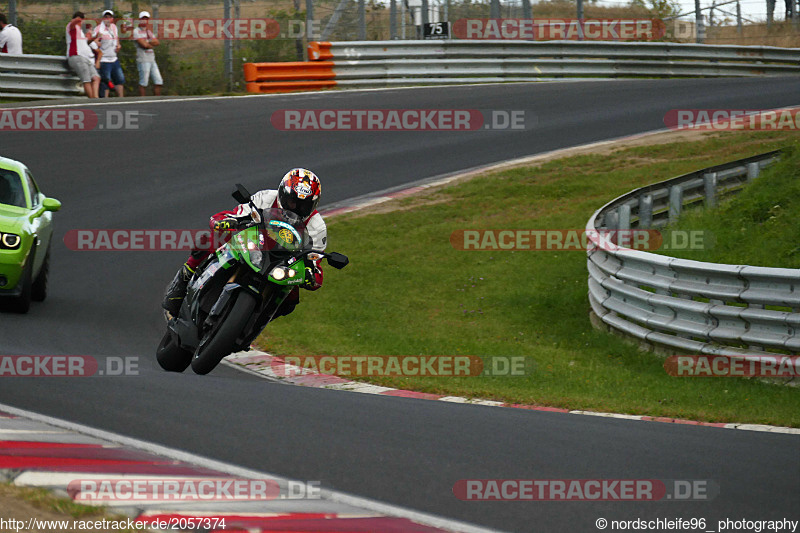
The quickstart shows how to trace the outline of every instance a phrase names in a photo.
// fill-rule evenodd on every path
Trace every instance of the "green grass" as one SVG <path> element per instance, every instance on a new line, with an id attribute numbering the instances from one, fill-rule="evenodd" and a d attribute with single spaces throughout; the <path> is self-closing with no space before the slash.
<path id="1" fill-rule="evenodd" d="M 55 513 L 61 516 L 41 518 L 45 520 L 62 520 L 68 517 L 77 520 L 93 521 L 104 520 L 123 523 L 127 521 L 127 517 L 114 513 L 110 513 L 108 508 L 104 506 L 95 506 L 83 505 L 75 502 L 70 498 L 58 496 L 46 488 L 36 487 L 18 486 L 8 482 L 1 482 L 0 487 L 0 498 L 5 506 L 23 507 L 18 502 L 24 502 L 37 509 L 50 513 Z M 135 529 L 121 528 L 115 531 L 122 533 L 135 533 Z"/>
<path id="2" fill-rule="evenodd" d="M 683 214 L 682 218 L 671 229 L 686 231 L 702 229 L 712 238 L 713 245 L 704 250 L 662 252 L 672 256 L 710 262 L 792 268 L 800 268 L 800 145 L 796 141 L 792 147 L 792 153 L 773 166 L 766 169 L 756 181 L 743 189 L 740 193 L 724 201 L 715 209 L 694 209 Z"/>
<path id="3" fill-rule="evenodd" d="M 592 212 L 604 203 L 634 188 L 708 166 L 786 146 L 797 134 L 767 132 L 705 136 L 701 141 L 622 149 L 608 155 L 584 155 L 501 172 L 398 201 L 396 211 L 379 214 L 346 215 L 329 221 L 329 250 L 344 252 L 352 261 L 342 272 L 327 267 L 325 287 L 316 293 L 302 293 L 302 303 L 292 315 L 270 324 L 260 339 L 260 346 L 274 354 L 526 356 L 536 370 L 522 377 L 420 378 L 376 378 L 370 382 L 406 389 L 558 407 L 655 415 L 723 422 L 745 422 L 800 426 L 800 390 L 746 379 L 675 378 L 665 374 L 662 358 L 639 350 L 618 337 L 595 330 L 590 326 L 585 252 L 575 251 L 458 251 L 448 242 L 452 232 L 464 229 L 581 229 Z"/>

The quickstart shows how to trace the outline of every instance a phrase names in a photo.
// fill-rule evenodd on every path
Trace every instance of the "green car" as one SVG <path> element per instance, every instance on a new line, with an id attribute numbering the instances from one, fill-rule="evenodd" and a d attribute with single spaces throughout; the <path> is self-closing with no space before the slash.
<path id="1" fill-rule="evenodd" d="M 53 234 L 52 212 L 60 210 L 61 204 L 58 200 L 46 197 L 40 191 L 27 167 L 18 161 L 0 157 L 0 309 L 9 308 L 22 314 L 29 310 L 31 300 L 42 301 L 46 298 L 51 238 Z"/>

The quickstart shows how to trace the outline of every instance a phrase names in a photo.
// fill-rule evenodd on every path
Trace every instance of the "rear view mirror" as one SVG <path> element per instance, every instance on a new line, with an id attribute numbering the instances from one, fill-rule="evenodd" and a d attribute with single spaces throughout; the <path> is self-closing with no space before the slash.
<path id="1" fill-rule="evenodd" d="M 337 269 L 341 269 L 345 267 L 349 262 L 349 258 L 342 254 L 333 252 L 327 255 L 327 261 L 329 265 Z"/>
<path id="2" fill-rule="evenodd" d="M 46 198 L 42 201 L 42 205 L 46 211 L 50 211 L 53 212 L 58 211 L 61 207 L 61 202 L 53 198 Z"/>
<path id="3" fill-rule="evenodd" d="M 251 194 L 247 190 L 242 184 L 236 184 L 236 191 L 232 192 L 232 196 L 239 204 L 246 204 L 250 202 L 251 198 Z"/>

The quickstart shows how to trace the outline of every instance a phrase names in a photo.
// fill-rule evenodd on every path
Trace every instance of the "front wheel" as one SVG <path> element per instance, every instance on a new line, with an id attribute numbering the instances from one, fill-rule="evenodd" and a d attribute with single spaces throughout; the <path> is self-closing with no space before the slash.
<path id="1" fill-rule="evenodd" d="M 235 347 L 236 340 L 240 335 L 257 304 L 256 297 L 250 293 L 241 291 L 236 296 L 227 315 L 220 318 L 221 323 L 218 328 L 210 333 L 212 337 L 201 344 L 191 361 L 192 368 L 195 373 L 203 375 L 208 373 L 216 367 L 222 359 L 231 353 Z"/>
<path id="2" fill-rule="evenodd" d="M 32 279 L 33 261 L 33 252 L 31 252 L 28 262 L 18 282 L 21 291 L 19 295 L 12 299 L 11 304 L 11 309 L 17 313 L 24 314 L 28 312 L 30 308 L 32 296 L 32 287 L 33 283 Z"/>
<path id="3" fill-rule="evenodd" d="M 41 302 L 45 300 L 47 295 L 47 287 L 49 271 L 50 253 L 49 248 L 48 250 L 39 273 L 33 282 L 31 293 L 33 301 Z"/>
<path id="4" fill-rule="evenodd" d="M 162 339 L 157 350 L 156 355 L 158 363 L 164 370 L 172 372 L 182 372 L 190 365 L 192 357 L 192 353 L 179 347 L 177 335 L 168 330 Z"/>

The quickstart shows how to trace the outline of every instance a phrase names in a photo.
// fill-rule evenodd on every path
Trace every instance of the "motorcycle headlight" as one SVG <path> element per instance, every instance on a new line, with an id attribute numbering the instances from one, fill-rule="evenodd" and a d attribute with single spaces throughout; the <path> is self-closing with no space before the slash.
<path id="1" fill-rule="evenodd" d="M 21 238 L 19 235 L 11 233 L 0 233 L 0 249 L 14 250 L 19 248 L 21 244 Z"/>
<path id="2" fill-rule="evenodd" d="M 278 281 L 282 280 L 287 276 L 287 272 L 285 268 L 283 267 L 277 267 L 272 270 L 272 271 L 270 275 L 276 280 Z"/>
<path id="3" fill-rule="evenodd" d="M 290 278 L 294 277 L 297 273 L 295 270 L 290 268 L 288 271 L 288 275 Z"/>
<path id="4" fill-rule="evenodd" d="M 262 263 L 263 259 L 263 255 L 261 251 L 256 249 L 250 251 L 249 255 L 252 263 L 255 267 L 263 268 Z"/>

